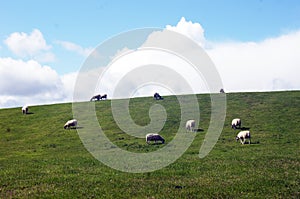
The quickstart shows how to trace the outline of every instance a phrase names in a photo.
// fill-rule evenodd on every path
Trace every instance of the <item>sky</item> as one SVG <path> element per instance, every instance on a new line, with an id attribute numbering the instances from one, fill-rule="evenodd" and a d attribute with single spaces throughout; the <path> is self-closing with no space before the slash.
<path id="1" fill-rule="evenodd" d="M 0 108 L 17 107 L 27 104 L 43 104 L 69 102 L 73 101 L 73 90 L 78 72 L 90 54 L 98 46 L 117 35 L 134 29 L 151 27 L 171 30 L 183 34 L 197 43 L 205 50 L 215 65 L 220 75 L 226 92 L 300 90 L 300 81 L 298 77 L 300 69 L 300 2 L 296 0 L 277 1 L 271 0 L 254 0 L 248 1 L 228 0 L 224 1 L 218 0 L 207 1 L 201 0 L 194 0 L 178 1 L 174 0 L 130 1 L 113 0 L 107 1 L 96 0 L 76 1 L 40 1 L 34 0 L 18 1 L 14 0 L 8 1 L 1 0 L 0 6 Z M 143 95 L 148 95 L 146 90 Z"/>

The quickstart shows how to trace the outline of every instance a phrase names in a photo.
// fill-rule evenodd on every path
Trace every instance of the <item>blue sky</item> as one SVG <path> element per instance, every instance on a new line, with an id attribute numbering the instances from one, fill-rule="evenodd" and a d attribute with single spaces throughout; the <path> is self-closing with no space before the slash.
<path id="1" fill-rule="evenodd" d="M 66 75 L 79 70 L 89 52 L 102 42 L 122 32 L 138 28 L 149 27 L 165 28 L 168 24 L 175 27 L 183 16 L 187 22 L 200 24 L 204 31 L 205 39 L 216 46 L 226 43 L 246 43 L 253 42 L 259 44 L 271 38 L 277 38 L 300 30 L 300 2 L 296 0 L 277 1 L 273 0 L 252 0 L 248 1 L 228 0 L 224 1 L 218 0 L 206 1 L 202 0 L 186 1 L 164 1 L 160 0 L 144 1 L 124 1 L 118 0 L 103 1 L 97 0 L 75 1 L 46 1 L 30 0 L 22 1 L 13 0 L 0 2 L 0 59 L 8 58 L 25 62 L 35 60 L 42 66 L 47 66 L 60 76 Z M 22 56 L 10 49 L 6 41 L 14 33 L 31 35 L 36 29 L 36 35 L 40 35 L 45 42 L 43 49 L 38 49 L 47 55 L 47 60 L 45 54 L 33 55 L 36 51 Z M 2 106 L 14 106 L 13 97 L 8 92 L 2 100 Z M 10 103 L 6 102 L 8 98 L 12 100 Z M 240 89 L 232 88 L 233 92 Z M 3 63 L 0 67 L 4 70 Z M 298 86 L 292 86 L 293 90 Z M 211 52 L 212 56 L 216 52 Z"/>
<path id="2" fill-rule="evenodd" d="M 55 39 L 81 41 L 80 43 L 88 45 L 94 45 L 94 40 L 105 39 L 110 36 L 129 29 L 144 27 L 163 27 L 167 24 L 175 25 L 182 16 L 189 20 L 200 23 L 206 28 L 208 39 L 218 39 L 229 38 L 245 40 L 262 39 L 268 36 L 279 34 L 286 29 L 292 29 L 299 28 L 300 24 L 299 20 L 300 10 L 299 2 L 295 0 L 280 1 L 268 0 L 236 1 L 238 0 L 214 1 L 203 1 L 199 0 L 191 1 L 161 1 L 157 0 L 149 1 L 99 1 L 95 0 L 77 1 L 13 1 L 1 2 L 1 32 L 2 36 L 18 30 L 28 32 L 35 28 L 40 29 L 48 39 Z"/>

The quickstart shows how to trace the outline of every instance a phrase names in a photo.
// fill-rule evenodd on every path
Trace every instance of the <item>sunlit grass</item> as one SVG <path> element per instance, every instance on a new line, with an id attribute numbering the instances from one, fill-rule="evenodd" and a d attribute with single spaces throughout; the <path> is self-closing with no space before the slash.
<path id="1" fill-rule="evenodd" d="M 20 108 L 6 109 L 0 110 L 0 198 L 128 198 L 300 198 L 299 190 L 300 180 L 299 176 L 300 160 L 299 149 L 300 127 L 300 92 L 294 92 L 244 93 L 237 93 L 227 94 L 227 113 L 223 131 L 216 145 L 209 155 L 202 159 L 197 156 L 209 125 L 210 115 L 210 100 L 209 95 L 198 95 L 201 118 L 199 126 L 203 131 L 198 131 L 194 141 L 187 151 L 177 161 L 162 169 L 150 173 L 134 174 L 117 171 L 112 169 L 95 159 L 84 147 L 76 131 L 63 129 L 63 125 L 67 120 L 72 118 L 72 104 L 61 104 L 30 107 L 32 114 L 22 115 Z M 168 117 L 164 127 L 160 133 L 165 137 L 168 144 L 173 138 L 180 124 L 180 108 L 175 96 L 167 96 L 164 100 L 156 101 L 151 98 L 138 98 L 130 100 L 130 113 L 133 120 L 141 126 L 150 123 L 149 108 L 157 103 L 165 107 Z M 112 142 L 123 149 L 140 153 L 154 151 L 165 145 L 147 145 L 144 139 L 135 138 L 122 131 L 116 124 L 111 113 L 110 100 L 97 102 L 90 102 L 95 104 L 99 121 L 103 129 Z M 252 144 L 242 145 L 234 139 L 238 131 L 231 130 L 230 121 L 236 117 L 241 117 L 243 127 L 250 128 L 252 135 Z"/>

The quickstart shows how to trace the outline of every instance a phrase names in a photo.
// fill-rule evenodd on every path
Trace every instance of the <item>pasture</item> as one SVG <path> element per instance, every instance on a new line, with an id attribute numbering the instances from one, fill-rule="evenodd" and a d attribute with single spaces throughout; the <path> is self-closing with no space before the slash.
<path id="1" fill-rule="evenodd" d="M 163 169 L 152 172 L 134 174 L 114 170 L 95 159 L 85 148 L 75 130 L 65 130 L 63 126 L 67 120 L 72 119 L 72 103 L 58 104 L 29 107 L 29 115 L 23 115 L 20 108 L 0 109 L 0 198 L 300 198 L 300 141 L 300 91 L 287 91 L 285 92 L 236 93 L 227 93 L 227 112 L 223 131 L 217 143 L 211 152 L 203 159 L 199 158 L 198 154 L 210 121 L 210 97 L 206 94 L 197 95 L 201 113 L 199 125 L 199 129 L 193 142 L 186 152 L 173 163 Z M 160 133 L 165 139 L 167 143 L 171 141 L 177 131 L 180 121 L 180 108 L 175 96 L 164 96 L 164 100 L 155 101 L 152 97 L 130 99 L 130 113 L 134 121 L 141 126 L 150 123 L 148 111 L 153 104 L 160 104 L 165 108 L 168 116 L 164 127 Z M 111 100 L 92 102 L 85 102 L 95 104 L 98 118 L 104 131 L 109 139 L 118 146 L 126 150 L 139 153 L 153 151 L 165 146 L 154 144 L 147 145 L 144 139 L 135 138 L 121 131 L 114 121 L 111 111 Z M 252 136 L 251 144 L 242 145 L 234 139 L 239 130 L 231 129 L 231 119 L 241 117 L 243 128 L 249 128 Z"/>

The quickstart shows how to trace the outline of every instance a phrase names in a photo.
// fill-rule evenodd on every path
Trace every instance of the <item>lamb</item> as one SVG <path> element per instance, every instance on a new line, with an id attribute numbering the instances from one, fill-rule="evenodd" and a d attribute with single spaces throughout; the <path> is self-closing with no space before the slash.
<path id="1" fill-rule="evenodd" d="M 243 145 L 244 144 L 246 139 L 249 139 L 249 145 L 251 142 L 250 138 L 251 140 L 250 131 L 248 130 L 244 131 L 240 131 L 237 135 L 236 138 L 237 142 L 239 139 Z"/>
<path id="2" fill-rule="evenodd" d="M 241 119 L 237 118 L 235 119 L 233 119 L 231 125 L 233 129 L 240 128 L 241 128 Z"/>
<path id="3" fill-rule="evenodd" d="M 70 129 L 71 127 L 75 127 L 76 129 L 77 124 L 77 120 L 76 119 L 72 119 L 72 120 L 67 121 L 64 126 L 64 129 L 68 129 L 66 128 Z"/>
<path id="4" fill-rule="evenodd" d="M 189 131 L 194 132 L 195 130 L 195 120 L 188 120 L 186 123 L 186 130 Z"/>
<path id="5" fill-rule="evenodd" d="M 151 140 L 152 141 L 155 141 L 155 144 L 158 140 L 159 142 L 160 140 L 163 145 L 165 141 L 163 137 L 158 134 L 150 133 L 146 135 L 146 143 L 149 144 Z"/>
<path id="6" fill-rule="evenodd" d="M 24 114 L 28 114 L 28 106 L 23 106 L 22 109 L 22 113 Z"/>

